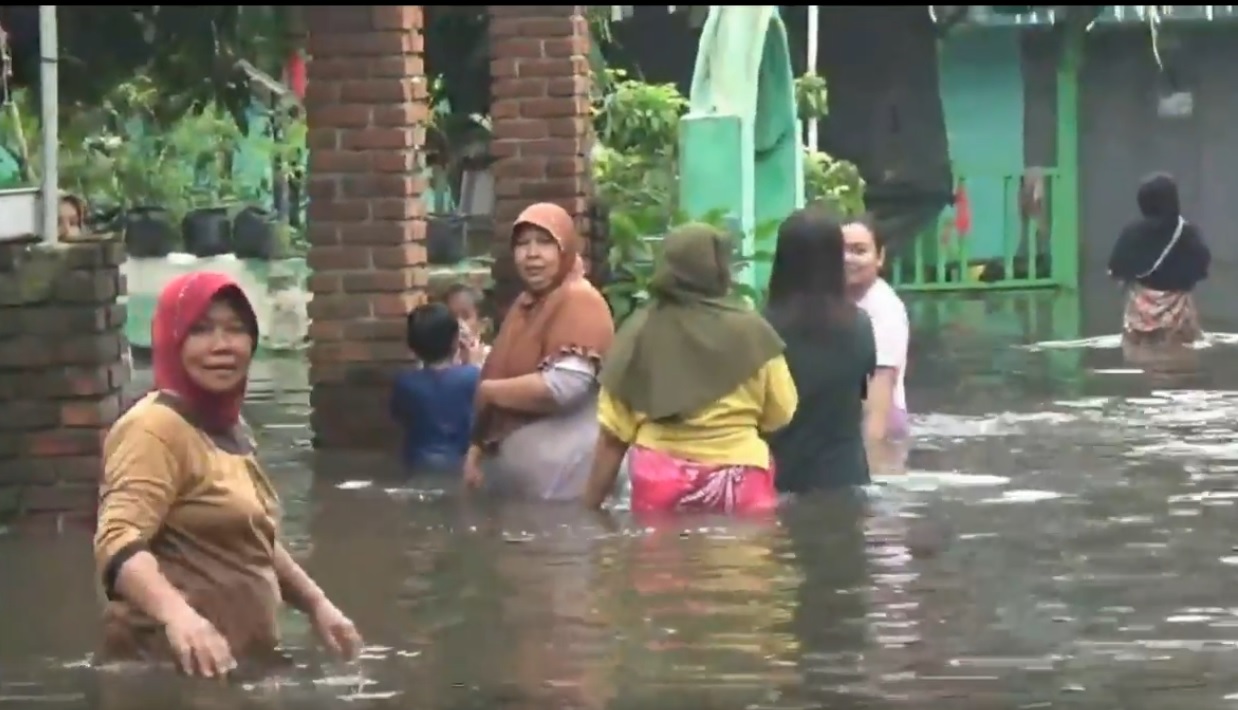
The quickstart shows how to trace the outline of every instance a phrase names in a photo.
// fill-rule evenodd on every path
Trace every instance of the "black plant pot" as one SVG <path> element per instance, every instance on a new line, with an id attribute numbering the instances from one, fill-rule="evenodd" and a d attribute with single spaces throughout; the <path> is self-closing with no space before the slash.
<path id="1" fill-rule="evenodd" d="M 231 252 L 232 225 L 228 218 L 227 208 L 221 207 L 192 210 L 183 218 L 181 227 L 186 251 L 199 258 L 218 256 Z"/>
<path id="2" fill-rule="evenodd" d="M 176 232 L 167 210 L 161 207 L 141 206 L 128 209 L 120 220 L 123 226 L 126 251 L 130 256 L 138 258 L 158 258 L 165 257 L 172 252 L 176 237 Z"/>
<path id="3" fill-rule="evenodd" d="M 277 251 L 276 220 L 274 213 L 259 207 L 245 207 L 238 213 L 232 224 L 231 242 L 233 251 L 238 258 L 249 259 L 271 260 Z"/>
<path id="4" fill-rule="evenodd" d="M 428 218 L 426 241 L 428 262 L 432 265 L 441 266 L 454 266 L 466 258 L 465 237 L 467 220 L 464 216 L 440 216 Z"/>
<path id="5" fill-rule="evenodd" d="M 126 225 L 125 218 L 125 210 L 120 207 L 113 207 L 99 208 L 92 206 L 85 215 L 85 226 L 93 234 L 124 234 Z"/>

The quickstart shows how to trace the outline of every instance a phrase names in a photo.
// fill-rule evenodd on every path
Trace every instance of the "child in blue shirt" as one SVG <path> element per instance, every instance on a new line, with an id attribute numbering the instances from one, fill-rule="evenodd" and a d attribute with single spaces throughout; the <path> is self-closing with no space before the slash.
<path id="1" fill-rule="evenodd" d="M 474 399 L 480 377 L 480 368 L 473 364 L 456 364 L 460 346 L 460 322 L 445 304 L 431 303 L 417 307 L 407 317 L 407 343 L 421 363 L 420 368 L 401 373 L 395 381 L 390 404 L 391 414 L 403 431 L 403 462 L 412 471 L 460 471 L 469 445 Z"/>

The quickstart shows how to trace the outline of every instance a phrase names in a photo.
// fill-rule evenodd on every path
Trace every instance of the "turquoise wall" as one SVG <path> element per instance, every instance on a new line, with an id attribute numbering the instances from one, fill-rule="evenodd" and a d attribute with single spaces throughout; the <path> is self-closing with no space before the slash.
<path id="1" fill-rule="evenodd" d="M 1024 91 L 1019 28 L 986 28 L 981 31 L 957 31 L 942 42 L 939 52 L 941 90 L 950 152 L 956 176 L 964 178 L 972 212 L 972 230 L 968 238 L 969 256 L 973 259 L 1000 258 L 1004 253 L 1003 234 L 1018 239 L 1018 226 L 1004 224 L 1016 211 L 1010 209 L 1017 195 L 1018 178 L 1024 167 Z"/>

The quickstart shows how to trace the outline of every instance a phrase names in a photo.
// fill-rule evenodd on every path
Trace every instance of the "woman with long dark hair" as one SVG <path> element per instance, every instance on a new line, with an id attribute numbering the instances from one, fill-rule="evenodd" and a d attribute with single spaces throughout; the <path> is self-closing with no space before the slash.
<path id="1" fill-rule="evenodd" d="M 876 351 L 871 320 L 848 298 L 844 262 L 844 241 L 841 223 L 820 210 L 811 208 L 795 212 L 780 225 L 770 281 L 766 317 L 786 343 L 785 355 L 801 402 L 790 424 L 768 438 L 779 473 L 777 483 L 780 490 L 797 493 L 820 489 L 868 484 L 869 470 L 863 433 L 864 403 L 868 381 L 876 369 Z"/>

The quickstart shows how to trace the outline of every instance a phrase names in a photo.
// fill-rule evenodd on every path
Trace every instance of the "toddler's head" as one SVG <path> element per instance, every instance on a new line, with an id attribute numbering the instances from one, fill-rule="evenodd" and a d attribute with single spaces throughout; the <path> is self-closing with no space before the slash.
<path id="1" fill-rule="evenodd" d="M 478 318 L 478 312 L 476 295 L 471 287 L 463 283 L 455 283 L 444 292 L 443 301 L 454 316 L 472 327 L 476 325 Z"/>

